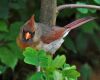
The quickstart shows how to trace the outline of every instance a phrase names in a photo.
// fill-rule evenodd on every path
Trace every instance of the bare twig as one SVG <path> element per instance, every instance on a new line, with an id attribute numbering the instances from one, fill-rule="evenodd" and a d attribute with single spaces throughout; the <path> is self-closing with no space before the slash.
<path id="1" fill-rule="evenodd" d="M 40 66 L 37 67 L 37 72 L 40 72 Z"/>
<path id="2" fill-rule="evenodd" d="M 68 8 L 87 8 L 100 10 L 100 6 L 92 5 L 79 4 L 64 4 L 66 5 L 61 5 L 57 7 L 57 11 L 59 12 L 61 10 Z"/>

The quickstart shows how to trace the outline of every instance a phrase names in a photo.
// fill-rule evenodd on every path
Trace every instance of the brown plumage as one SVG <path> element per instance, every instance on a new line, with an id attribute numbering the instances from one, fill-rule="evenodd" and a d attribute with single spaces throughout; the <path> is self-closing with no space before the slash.
<path id="1" fill-rule="evenodd" d="M 51 27 L 45 24 L 39 23 L 35 23 L 34 16 L 32 16 L 31 19 L 26 22 L 22 27 L 20 31 L 19 36 L 17 39 L 17 42 L 18 44 L 21 48 L 32 47 L 36 49 L 43 49 L 48 52 L 52 53 L 56 53 L 54 52 L 60 47 L 64 40 L 63 39 L 71 30 L 82 25 L 83 24 L 84 24 L 90 21 L 96 19 L 93 17 L 87 17 L 76 20 L 69 24 L 64 26 L 65 27 L 61 27 L 55 26 Z"/>

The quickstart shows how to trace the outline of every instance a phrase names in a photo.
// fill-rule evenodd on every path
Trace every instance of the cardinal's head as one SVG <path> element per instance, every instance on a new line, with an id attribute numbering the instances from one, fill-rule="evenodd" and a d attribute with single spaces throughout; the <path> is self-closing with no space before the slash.
<path id="1" fill-rule="evenodd" d="M 23 42 L 28 43 L 32 44 L 31 43 L 33 42 L 33 38 L 35 34 L 35 23 L 34 16 L 32 16 L 31 19 L 28 20 L 23 26 L 20 31 L 20 38 Z"/>

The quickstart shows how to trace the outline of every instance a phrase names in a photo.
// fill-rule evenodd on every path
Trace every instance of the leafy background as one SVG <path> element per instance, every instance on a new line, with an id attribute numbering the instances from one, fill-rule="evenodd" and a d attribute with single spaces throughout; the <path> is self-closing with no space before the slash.
<path id="1" fill-rule="evenodd" d="M 87 16 L 95 16 L 99 18 L 95 20 L 81 26 L 81 27 L 74 30 L 70 32 L 70 33 L 65 39 L 65 41 L 61 48 L 58 50 L 56 54 L 62 54 L 66 55 L 67 61 L 67 62 L 71 64 L 75 64 L 78 68 L 78 69 L 81 73 L 81 77 L 80 80 L 100 80 L 100 38 L 100 23 L 99 25 L 100 19 L 99 20 L 100 15 L 100 11 L 99 11 L 92 9 L 80 8 L 76 8 L 78 9 L 67 9 L 60 12 L 57 18 L 57 25 L 62 26 L 63 26 L 76 19 L 79 18 Z M 30 65 L 25 64 L 23 61 L 23 59 L 22 50 L 19 49 L 16 43 L 16 38 L 18 35 L 21 25 L 22 25 L 29 19 L 32 14 L 35 14 L 35 18 L 37 22 L 39 21 L 40 7 L 40 0 L 1 0 L 0 3 L 0 80 L 11 80 L 13 75 L 17 75 L 13 77 L 17 77 L 20 75 L 24 76 L 28 74 L 29 70 L 30 71 L 35 69 Z M 57 5 L 66 4 L 76 3 L 77 4 L 87 4 L 100 5 L 100 0 L 57 0 Z M 23 77 L 20 77 L 19 80 L 22 80 Z"/>

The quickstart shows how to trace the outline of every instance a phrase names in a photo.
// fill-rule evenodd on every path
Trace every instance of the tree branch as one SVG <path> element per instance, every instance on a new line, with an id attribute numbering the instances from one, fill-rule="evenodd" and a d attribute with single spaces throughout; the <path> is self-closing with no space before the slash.
<path id="1" fill-rule="evenodd" d="M 40 18 L 40 22 L 46 24 L 51 25 L 55 25 L 56 21 L 56 13 L 57 5 L 56 7 L 57 3 L 57 0 L 41 0 L 41 7 Z"/>
<path id="2" fill-rule="evenodd" d="M 79 4 L 64 4 L 66 5 L 61 5 L 57 7 L 57 10 L 58 12 L 64 9 L 69 8 L 87 8 L 100 10 L 100 6 L 91 5 Z"/>

